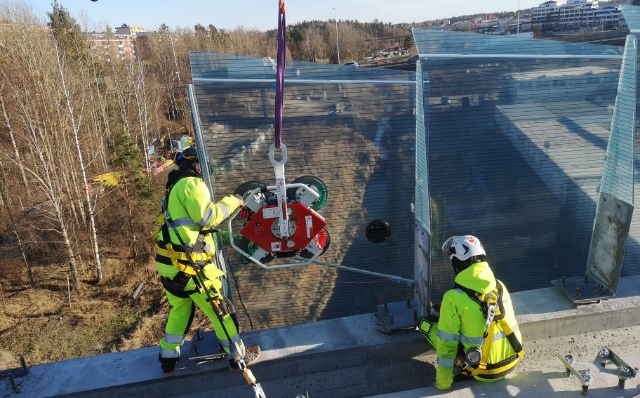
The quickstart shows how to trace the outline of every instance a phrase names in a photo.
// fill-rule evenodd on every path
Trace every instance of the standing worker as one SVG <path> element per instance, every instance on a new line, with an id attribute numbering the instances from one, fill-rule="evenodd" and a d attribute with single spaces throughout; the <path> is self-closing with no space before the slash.
<path id="1" fill-rule="evenodd" d="M 500 380 L 513 369 L 524 353 L 521 343 L 521 337 L 515 317 L 509 293 L 503 283 L 495 278 L 489 264 L 485 261 L 486 253 L 479 239 L 470 235 L 449 237 L 444 243 L 441 249 L 449 255 L 456 276 L 454 288 L 446 291 L 441 305 L 439 318 L 430 315 L 419 323 L 419 330 L 424 333 L 431 345 L 436 349 L 438 362 L 435 387 L 439 390 L 450 389 L 456 375 L 463 379 L 472 377 L 479 381 L 492 382 Z"/>
<path id="2" fill-rule="evenodd" d="M 161 229 L 154 235 L 158 246 L 156 252 L 157 269 L 164 287 L 166 296 L 171 307 L 166 325 L 164 336 L 160 342 L 161 348 L 159 358 L 164 373 L 172 373 L 180 357 L 180 348 L 193 320 L 196 305 L 201 309 L 211 322 L 222 347 L 227 354 L 231 354 L 230 365 L 232 369 L 239 369 L 238 361 L 244 358 L 246 365 L 257 359 L 260 353 L 260 346 L 245 347 L 239 336 L 237 318 L 232 303 L 221 294 L 222 284 L 219 278 L 225 274 L 215 264 L 216 247 L 211 228 L 219 224 L 244 203 L 240 196 L 226 196 L 217 203 L 213 203 L 208 189 L 201 177 L 201 169 L 196 148 L 189 147 L 177 155 L 175 162 L 180 169 L 169 172 L 166 188 L 166 194 L 163 204 L 163 217 Z M 207 294 L 201 289 L 207 289 L 208 293 L 223 310 L 221 315 L 214 312 L 213 304 L 207 301 Z M 203 286 L 199 286 L 194 266 L 202 267 L 204 277 Z"/>

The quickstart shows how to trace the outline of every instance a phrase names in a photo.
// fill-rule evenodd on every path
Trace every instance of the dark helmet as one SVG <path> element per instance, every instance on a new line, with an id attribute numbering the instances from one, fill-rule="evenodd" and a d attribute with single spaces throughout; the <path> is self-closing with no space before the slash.
<path id="1" fill-rule="evenodd" d="M 177 166 L 181 169 L 186 169 L 193 168 L 193 164 L 199 162 L 198 155 L 197 151 L 195 147 L 191 146 L 182 151 L 177 154 L 174 160 Z"/>

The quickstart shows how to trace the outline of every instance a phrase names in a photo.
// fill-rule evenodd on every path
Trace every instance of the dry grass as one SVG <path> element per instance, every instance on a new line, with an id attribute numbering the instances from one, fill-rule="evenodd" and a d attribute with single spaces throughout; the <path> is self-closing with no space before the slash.
<path id="1" fill-rule="evenodd" d="M 155 265 L 151 260 L 144 265 L 133 266 L 130 259 L 109 257 L 104 260 L 105 281 L 100 286 L 90 284 L 91 272 L 86 265 L 80 290 L 71 292 L 71 307 L 68 299 L 66 267 L 51 265 L 35 267 L 37 286 L 33 288 L 28 286 L 24 265 L 16 259 L 0 259 L 0 283 L 3 289 L 3 300 L 0 306 L 3 315 L 0 319 L 0 370 L 18 366 L 17 354 L 23 355 L 29 365 L 141 347 L 156 344 L 161 337 L 166 311 L 163 307 L 164 294 L 155 274 Z M 132 292 L 141 281 L 146 284 L 136 302 L 132 298 Z"/>

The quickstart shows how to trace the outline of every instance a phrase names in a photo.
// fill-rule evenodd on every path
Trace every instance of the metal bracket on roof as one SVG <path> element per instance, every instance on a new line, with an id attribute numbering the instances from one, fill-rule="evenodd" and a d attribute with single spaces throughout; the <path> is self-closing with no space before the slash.
<path id="1" fill-rule="evenodd" d="M 633 378 L 637 375 L 638 369 L 633 367 L 623 360 L 609 348 L 605 346 L 598 353 L 593 363 L 577 362 L 572 355 L 564 355 L 558 354 L 559 358 L 565 366 L 565 370 L 567 377 L 575 376 L 580 382 L 582 386 L 582 395 L 587 395 L 589 386 L 592 380 L 600 373 L 604 373 L 616 375 L 619 379 L 618 386 L 619 389 L 624 389 L 626 380 Z M 607 369 L 606 366 L 609 361 L 615 366 L 615 369 Z"/>
<path id="2" fill-rule="evenodd" d="M 617 355 L 608 347 L 603 347 L 599 352 L 594 362 L 599 363 L 602 372 L 616 375 L 619 378 L 618 389 L 624 389 L 626 380 L 636 377 L 638 369 L 631 366 Z M 606 369 L 607 362 L 610 362 L 617 368 L 613 369 Z"/>
<path id="3" fill-rule="evenodd" d="M 591 370 L 595 370 L 596 374 L 598 369 L 594 369 L 593 364 L 581 362 L 576 362 L 572 355 L 566 355 L 558 354 L 558 357 L 565 366 L 565 372 L 567 377 L 575 376 L 580 382 L 582 386 L 582 395 L 587 395 L 589 386 L 591 382 L 595 375 L 591 375 Z"/>
<path id="4" fill-rule="evenodd" d="M 597 302 L 601 300 L 613 298 L 618 287 L 626 243 L 628 236 L 634 206 L 623 201 L 605 192 L 601 192 L 596 214 L 590 248 L 584 277 L 566 278 L 550 281 L 554 286 L 558 288 L 575 304 L 585 304 Z"/>
<path id="5" fill-rule="evenodd" d="M 208 333 L 206 340 L 200 330 L 196 330 L 195 334 L 191 342 L 191 349 L 188 357 L 189 361 L 192 361 L 196 363 L 200 363 L 214 361 L 224 359 L 227 355 L 216 342 L 217 338 Z"/>
<path id="6" fill-rule="evenodd" d="M 418 314 L 418 310 L 413 299 L 409 299 L 403 302 L 385 303 L 378 306 L 378 311 L 376 314 L 380 322 L 381 327 L 380 331 L 390 335 L 396 330 L 414 328 L 418 323 L 419 319 Z"/>
<path id="7" fill-rule="evenodd" d="M 615 293 L 600 283 L 596 281 L 587 273 L 584 277 L 564 278 L 551 281 L 552 285 L 559 289 L 575 304 L 585 304 L 596 303 L 600 301 L 614 297 Z"/>

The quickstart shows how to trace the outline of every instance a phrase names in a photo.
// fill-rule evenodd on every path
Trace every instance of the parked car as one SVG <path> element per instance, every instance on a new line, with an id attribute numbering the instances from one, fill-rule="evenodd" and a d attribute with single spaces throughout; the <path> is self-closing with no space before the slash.
<path id="1" fill-rule="evenodd" d="M 419 59 L 419 55 L 414 55 L 410 57 L 407 60 L 407 62 L 417 62 Z"/>

